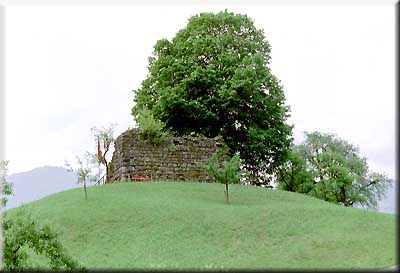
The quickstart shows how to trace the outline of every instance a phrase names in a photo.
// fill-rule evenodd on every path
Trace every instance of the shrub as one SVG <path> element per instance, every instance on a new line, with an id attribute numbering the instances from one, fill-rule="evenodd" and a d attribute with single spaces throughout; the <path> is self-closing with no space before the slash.
<path id="1" fill-rule="evenodd" d="M 52 270 L 80 270 L 87 271 L 81 265 L 70 256 L 68 255 L 67 251 L 61 244 L 57 233 L 52 230 L 49 225 L 41 226 L 27 215 L 17 215 L 16 217 L 6 219 L 3 224 L 5 237 L 4 246 L 4 269 L 12 271 L 31 270 L 32 266 L 29 262 L 29 256 L 27 250 L 28 247 L 38 254 L 46 256 L 49 260 L 50 266 Z"/>
<path id="2" fill-rule="evenodd" d="M 165 142 L 166 138 L 166 134 L 162 131 L 165 125 L 160 121 L 155 119 L 152 113 L 147 109 L 142 109 L 139 113 L 136 119 L 137 122 L 139 126 L 139 133 L 141 140 L 145 141 L 149 141 L 151 144 L 155 145 L 159 145 Z"/>

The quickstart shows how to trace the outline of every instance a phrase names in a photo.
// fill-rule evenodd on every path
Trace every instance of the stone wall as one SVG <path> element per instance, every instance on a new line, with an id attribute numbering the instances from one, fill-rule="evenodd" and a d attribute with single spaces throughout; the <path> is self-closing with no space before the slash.
<path id="1" fill-rule="evenodd" d="M 154 146 L 139 139 L 139 134 L 138 129 L 131 129 L 121 134 L 115 141 L 115 150 L 110 164 L 111 172 L 111 181 L 127 181 L 134 177 L 142 177 L 151 178 L 154 180 L 181 180 L 204 181 L 211 182 L 211 179 L 200 165 L 205 163 L 218 148 L 223 146 L 223 140 L 219 137 L 211 139 L 186 136 L 182 137 L 168 137 L 165 143 L 158 146 Z"/>

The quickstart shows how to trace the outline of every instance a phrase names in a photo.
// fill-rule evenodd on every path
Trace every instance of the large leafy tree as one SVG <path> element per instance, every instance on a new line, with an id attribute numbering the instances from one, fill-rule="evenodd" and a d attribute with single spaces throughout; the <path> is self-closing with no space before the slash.
<path id="1" fill-rule="evenodd" d="M 358 205 L 375 208 L 377 204 L 377 200 L 381 199 L 386 189 L 391 182 L 386 175 L 369 170 L 366 158 L 360 156 L 358 148 L 332 134 L 325 134 L 318 132 L 305 133 L 305 140 L 302 144 L 294 146 L 290 153 L 287 160 L 279 169 L 277 173 L 277 182 L 280 189 L 297 192 L 306 193 L 316 197 L 330 202 L 347 206 L 353 206 Z"/>
<path id="2" fill-rule="evenodd" d="M 232 154 L 238 152 L 244 162 L 244 166 L 252 175 L 254 184 L 263 183 L 268 184 L 273 173 L 284 160 L 291 142 L 291 127 L 286 122 L 289 115 L 289 108 L 284 104 L 285 98 L 281 85 L 268 66 L 270 58 L 270 46 L 265 37 L 262 30 L 256 29 L 251 19 L 246 16 L 230 13 L 226 11 L 217 14 L 205 13 L 191 17 L 186 27 L 178 32 L 172 40 L 162 39 L 155 44 L 153 54 L 149 59 L 149 74 L 135 94 L 132 114 L 136 118 L 143 109 L 149 109 L 155 117 L 166 125 L 165 129 L 176 135 L 196 133 L 209 137 L 222 135 Z"/>

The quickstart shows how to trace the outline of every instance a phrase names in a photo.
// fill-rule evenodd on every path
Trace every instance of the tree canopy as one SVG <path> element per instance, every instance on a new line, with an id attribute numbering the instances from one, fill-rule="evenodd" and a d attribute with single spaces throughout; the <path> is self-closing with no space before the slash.
<path id="1" fill-rule="evenodd" d="M 278 187 L 284 190 L 305 193 L 330 202 L 347 206 L 360 205 L 373 208 L 377 207 L 377 200 L 381 199 L 386 189 L 391 182 L 386 175 L 369 170 L 366 158 L 360 156 L 358 148 L 332 134 L 325 134 L 318 132 L 305 133 L 306 139 L 302 144 L 293 146 L 287 161 L 279 169 L 277 177 Z"/>
<path id="2" fill-rule="evenodd" d="M 172 40 L 162 39 L 155 44 L 153 54 L 149 58 L 149 73 L 139 89 L 135 90 L 134 105 L 131 113 L 136 119 L 144 109 L 150 110 L 155 118 L 163 122 L 166 130 L 175 135 L 195 133 L 210 137 L 221 135 L 233 154 L 238 152 L 246 169 L 253 177 L 252 183 L 268 183 L 273 173 L 285 158 L 291 141 L 291 127 L 285 122 L 289 116 L 289 107 L 285 105 L 284 93 L 279 81 L 271 72 L 269 65 L 271 47 L 267 41 L 262 30 L 256 29 L 252 20 L 244 15 L 234 14 L 226 11 L 215 14 L 211 13 L 203 13 L 191 17 L 186 27 L 180 30 Z"/>

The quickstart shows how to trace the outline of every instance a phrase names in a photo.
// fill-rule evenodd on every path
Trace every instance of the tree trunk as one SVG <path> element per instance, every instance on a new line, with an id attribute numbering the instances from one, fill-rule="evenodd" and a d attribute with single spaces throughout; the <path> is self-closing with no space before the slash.
<path id="1" fill-rule="evenodd" d="M 109 170 L 108 163 L 104 157 L 104 160 L 106 168 L 106 178 L 105 183 L 109 182 Z"/>
<path id="2" fill-rule="evenodd" d="M 86 202 L 88 199 L 86 185 L 86 181 L 84 181 L 84 186 L 85 198 Z"/>
<path id="3" fill-rule="evenodd" d="M 225 184 L 226 188 L 226 202 L 229 204 L 230 203 L 229 200 L 228 185 L 227 181 Z"/>

